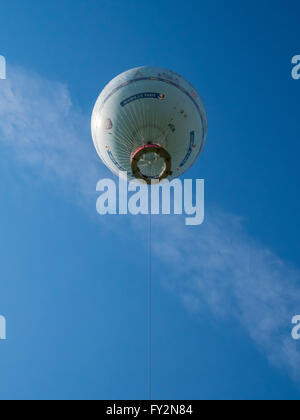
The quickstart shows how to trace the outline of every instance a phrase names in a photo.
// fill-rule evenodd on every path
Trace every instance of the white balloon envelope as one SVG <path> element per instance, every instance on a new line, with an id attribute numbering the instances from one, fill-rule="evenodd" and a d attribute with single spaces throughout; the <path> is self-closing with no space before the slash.
<path id="1" fill-rule="evenodd" d="M 127 172 L 128 179 L 138 179 L 148 183 L 160 181 L 167 178 L 170 180 L 181 175 L 189 169 L 197 159 L 203 150 L 205 143 L 207 131 L 207 121 L 206 110 L 200 97 L 191 84 L 178 74 L 168 70 L 155 67 L 146 66 L 129 70 L 113 79 L 104 89 L 97 100 L 93 111 L 91 124 L 93 141 L 98 154 L 106 166 L 114 173 Z"/>

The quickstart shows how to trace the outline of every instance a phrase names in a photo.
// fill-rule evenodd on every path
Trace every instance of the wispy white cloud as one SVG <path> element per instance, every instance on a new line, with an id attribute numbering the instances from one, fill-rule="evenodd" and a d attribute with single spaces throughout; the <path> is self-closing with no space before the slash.
<path id="1" fill-rule="evenodd" d="M 8 79 L 0 82 L 0 142 L 14 152 L 15 157 L 23 164 L 36 168 L 39 177 L 48 176 L 62 188 L 71 189 L 73 195 L 74 189 L 83 195 L 95 194 L 95 184 L 103 171 L 95 153 L 90 139 L 89 120 L 80 110 L 76 109 L 72 103 L 69 92 L 66 86 L 60 83 L 46 80 L 41 78 L 36 74 L 29 73 L 15 68 L 8 68 Z"/>
<path id="2" fill-rule="evenodd" d="M 189 229 L 169 218 L 155 224 L 158 247 L 153 246 L 156 256 L 169 266 L 171 275 L 166 282 L 181 298 L 186 307 L 191 311 L 200 312 L 209 308 L 216 317 L 234 317 L 244 326 L 259 348 L 264 351 L 271 363 L 286 370 L 296 380 L 300 380 L 300 344 L 291 338 L 291 319 L 300 309 L 300 270 L 294 268 L 244 232 L 242 219 L 222 212 L 210 211 L 205 222 L 201 227 Z"/>
<path id="3" fill-rule="evenodd" d="M 248 236 L 243 230 L 243 223 L 240 218 L 220 212 L 208 212 L 205 224 L 197 228 L 187 228 L 180 218 L 168 217 L 157 218 L 154 234 L 160 249 L 154 247 L 156 258 L 166 264 L 171 274 L 168 281 L 189 310 L 197 312 L 209 308 L 216 317 L 233 317 L 239 320 L 262 351 L 264 351 L 271 363 L 286 369 L 293 378 L 300 379 L 300 354 L 299 343 L 291 339 L 291 317 L 300 311 L 300 271 L 290 266 L 265 247 Z M 42 79 L 37 75 L 14 69 L 9 69 L 9 79 L 0 82 L 0 142 L 12 152 L 20 163 L 37 169 L 37 173 L 54 181 L 57 185 L 74 193 L 84 201 L 89 197 L 95 198 L 95 188 L 97 180 L 107 172 L 100 165 L 92 146 L 89 130 L 89 118 L 73 106 L 68 89 L 62 84 Z"/>

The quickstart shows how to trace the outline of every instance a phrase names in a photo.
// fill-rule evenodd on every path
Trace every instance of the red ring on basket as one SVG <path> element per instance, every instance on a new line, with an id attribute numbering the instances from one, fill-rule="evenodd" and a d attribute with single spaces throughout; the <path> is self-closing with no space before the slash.
<path id="1" fill-rule="evenodd" d="M 170 175 L 172 175 L 171 166 L 171 157 L 167 150 L 161 146 L 157 144 L 148 144 L 140 147 L 132 154 L 131 161 L 131 169 L 134 176 L 138 179 L 142 179 L 148 183 L 146 184 L 150 184 L 153 179 L 161 181 L 166 178 Z M 153 153 L 153 152 L 160 156 L 160 157 L 164 159 L 165 166 L 162 172 L 156 177 L 150 177 L 142 173 L 138 166 L 138 164 L 142 156 L 148 153 Z"/>

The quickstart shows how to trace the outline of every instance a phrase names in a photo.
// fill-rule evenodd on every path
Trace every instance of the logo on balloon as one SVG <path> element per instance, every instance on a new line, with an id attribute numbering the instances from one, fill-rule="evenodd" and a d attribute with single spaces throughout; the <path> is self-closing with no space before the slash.
<path id="1" fill-rule="evenodd" d="M 149 99 L 157 99 L 164 100 L 166 96 L 167 95 L 156 92 L 140 92 L 142 93 L 135 94 L 123 100 L 120 104 L 123 108 L 132 103 L 136 101 L 144 100 Z"/>
<path id="2" fill-rule="evenodd" d="M 113 128 L 113 124 L 111 119 L 109 118 L 108 118 L 104 120 L 104 128 L 107 130 L 111 130 Z"/>

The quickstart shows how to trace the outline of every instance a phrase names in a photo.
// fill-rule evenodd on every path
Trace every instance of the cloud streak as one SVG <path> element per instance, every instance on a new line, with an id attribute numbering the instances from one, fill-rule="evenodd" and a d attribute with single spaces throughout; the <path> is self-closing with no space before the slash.
<path id="1" fill-rule="evenodd" d="M 101 169 L 90 139 L 89 119 L 73 105 L 67 87 L 61 83 L 45 80 L 34 74 L 13 68 L 9 68 L 9 79 L 0 82 L 0 141 L 13 152 L 18 161 L 37 170 L 40 177 L 44 176 L 52 180 L 62 188 L 76 190 L 79 196 L 95 195 L 94 185 L 101 175 Z"/>
<path id="2" fill-rule="evenodd" d="M 188 309 L 197 312 L 209 308 L 216 317 L 232 317 L 238 319 L 261 350 L 265 352 L 270 362 L 284 369 L 296 380 L 300 380 L 300 359 L 299 344 L 291 339 L 291 317 L 299 312 L 300 280 L 300 271 L 294 268 L 245 233 L 241 218 L 216 211 L 210 211 L 204 225 L 197 228 L 187 228 L 179 217 L 158 217 L 154 234 L 160 244 L 159 251 L 154 247 L 154 256 L 168 266 L 173 279 L 170 285 L 179 296 Z M 35 169 L 47 179 L 53 180 L 65 190 L 71 190 L 83 202 L 90 198 L 95 199 L 95 187 L 98 179 L 108 172 L 100 166 L 92 145 L 89 130 L 89 118 L 73 106 L 68 89 L 62 84 L 45 80 L 34 74 L 30 74 L 17 69 L 9 69 L 9 79 L 0 83 L 0 139 L 2 146 L 13 152 L 19 162 Z"/>
<path id="3" fill-rule="evenodd" d="M 296 380 L 300 380 L 300 360 L 299 343 L 291 339 L 291 320 L 294 314 L 299 312 L 300 280 L 300 271 L 282 260 L 268 249 L 247 235 L 243 228 L 243 223 L 241 218 L 218 211 L 210 211 L 205 223 L 201 227 L 189 229 L 180 224 L 175 224 L 170 220 L 164 220 L 155 233 L 159 239 L 159 250 L 155 249 L 157 258 L 161 259 L 171 270 L 172 283 L 167 279 L 167 284 L 179 295 L 187 308 L 195 312 L 200 312 L 208 307 L 217 318 L 233 317 L 241 323 L 260 349 L 264 351 L 271 363 L 283 369 Z"/>

